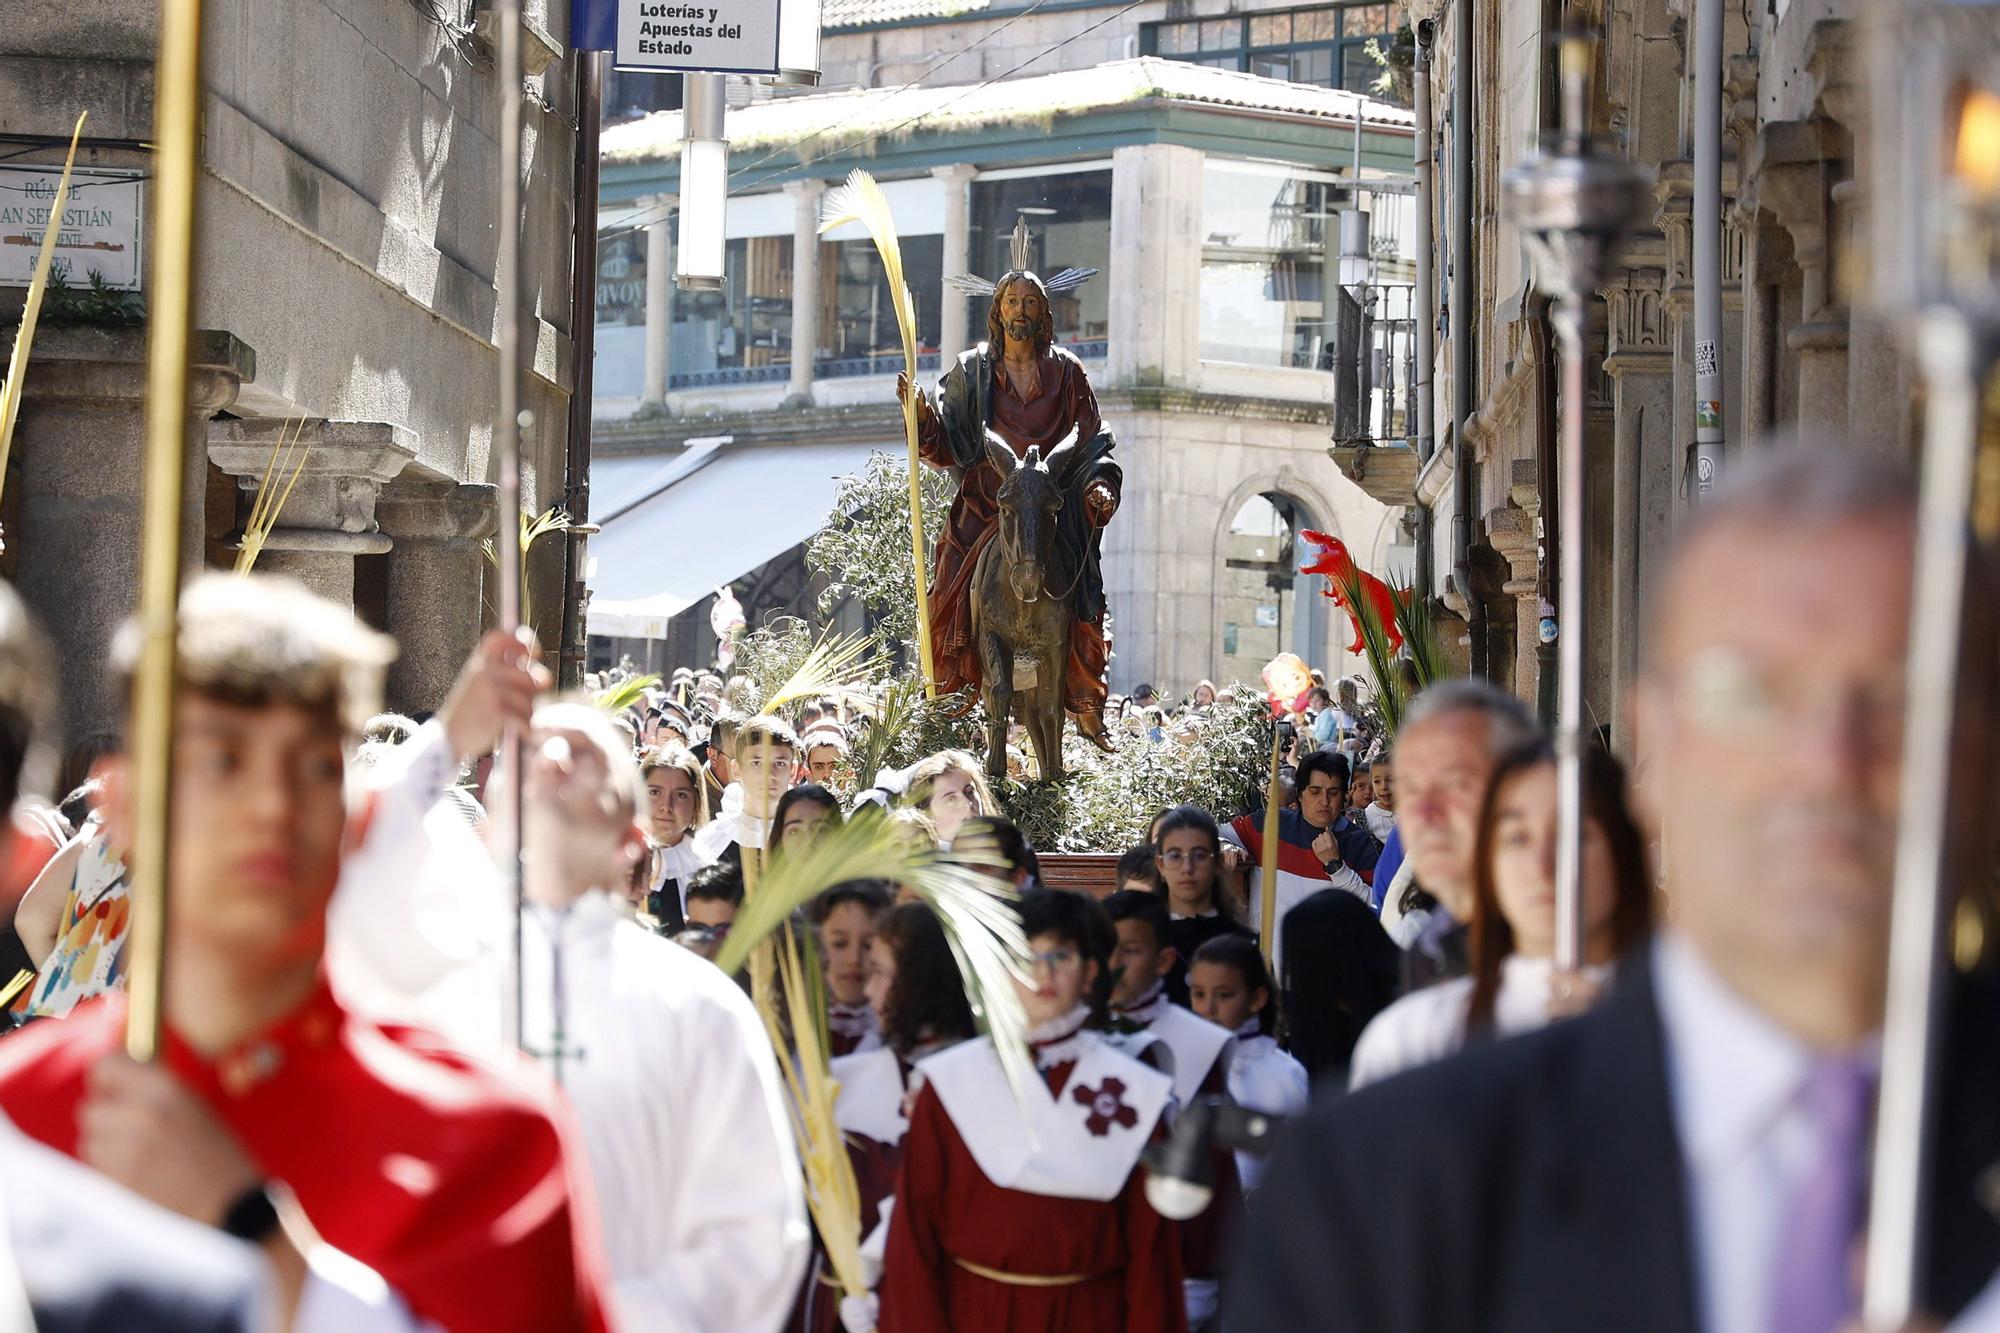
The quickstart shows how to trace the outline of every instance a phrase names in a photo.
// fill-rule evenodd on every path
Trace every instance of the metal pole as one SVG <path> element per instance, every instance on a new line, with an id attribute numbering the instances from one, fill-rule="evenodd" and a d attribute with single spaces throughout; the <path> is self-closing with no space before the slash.
<path id="1" fill-rule="evenodd" d="M 1900 798 L 1879 1098 L 1869 1201 L 1863 1313 L 1867 1328 L 1900 1328 L 1918 1310 L 1927 1256 L 1931 1122 L 1948 903 L 1964 878 L 1956 838 L 1967 837 L 1964 790 L 1954 791 L 1954 747 L 1967 723 L 1967 700 L 1978 684 L 1967 679 L 1968 514 L 1978 473 L 1980 388 L 1994 365 L 1995 346 L 1958 310 L 1930 311 L 1918 335 L 1918 355 L 1927 390 L 1907 678 L 1911 682 L 1904 725 Z"/>
<path id="2" fill-rule="evenodd" d="M 1451 403 L 1454 457 L 1454 510 L 1452 519 L 1454 579 L 1467 605 L 1472 675 L 1483 677 L 1489 674 L 1486 613 L 1470 582 L 1473 491 L 1473 456 L 1465 429 L 1475 409 L 1474 390 L 1475 364 L 1471 316 L 1478 286 L 1473 271 L 1473 231 L 1477 221 L 1473 179 L 1473 132 L 1475 67 L 1472 0 L 1455 0 L 1453 7 L 1453 64 L 1451 162 L 1452 218 L 1449 325 L 1453 356 Z"/>
<path id="3" fill-rule="evenodd" d="M 135 1060 L 150 1061 L 157 1057 L 162 1022 L 171 809 L 173 732 L 176 702 L 178 596 L 181 577 L 183 505 L 189 411 L 188 365 L 192 340 L 201 84 L 201 0 L 162 0 L 156 60 L 152 245 L 139 604 L 143 642 L 134 682 L 130 748 L 133 768 L 134 834 L 130 857 L 132 913 L 125 1048 Z"/>
<path id="4" fill-rule="evenodd" d="M 1721 362 L 1723 322 L 1721 260 L 1722 200 L 1721 180 L 1722 122 L 1723 0 L 1696 0 L 1694 40 L 1695 47 L 1694 168 L 1692 209 L 1695 343 L 1694 403 L 1695 437 L 1691 494 L 1698 504 L 1712 490 L 1721 469 L 1725 445 Z"/>
<path id="5" fill-rule="evenodd" d="M 584 560 L 590 500 L 589 461 L 594 389 L 594 340 L 597 257 L 599 162 L 603 71 L 609 56 L 603 52 L 579 52 L 577 62 L 577 104 L 578 134 L 575 175 L 575 231 L 573 241 L 571 324 L 575 371 L 567 421 L 565 507 L 573 523 L 565 538 L 565 578 L 558 679 L 563 689 L 580 687 L 587 654 L 585 616 Z M 655 280 L 649 264 L 648 292 Z"/>
<path id="6" fill-rule="evenodd" d="M 1433 117 L 1431 101 L 1431 63 L 1434 28 L 1430 20 L 1417 24 L 1413 88 L 1415 107 L 1415 211 L 1419 234 L 1416 249 L 1416 280 L 1413 305 L 1413 375 L 1415 448 L 1420 468 L 1428 464 L 1436 446 L 1434 423 L 1435 297 L 1435 231 L 1433 209 Z M 1428 598 L 1435 594 L 1434 514 L 1427 504 L 1418 512 L 1416 587 L 1418 596 Z"/>
<path id="7" fill-rule="evenodd" d="M 524 416 L 520 404 L 522 361 L 521 332 L 521 141 L 523 94 L 521 58 L 521 0 L 497 0 L 498 39 L 495 81 L 499 107 L 500 148 L 496 272 L 499 378 L 493 456 L 497 485 L 498 616 L 501 628 L 517 633 L 522 629 L 521 464 L 520 442 Z M 515 1047 L 523 1044 L 523 995 L 522 738 L 511 726 L 502 740 L 494 773 L 503 798 L 493 812 L 496 852 L 515 914 L 504 1016 L 505 1039 Z"/>
<path id="8" fill-rule="evenodd" d="M 1587 738 L 1583 699 L 1586 644 L 1585 553 L 1589 546 L 1585 453 L 1588 304 L 1602 285 L 1608 261 L 1623 234 L 1650 205 L 1650 176 L 1626 161 L 1594 152 L 1588 138 L 1588 114 L 1594 39 L 1586 32 L 1565 33 L 1560 49 L 1562 147 L 1554 154 L 1540 154 L 1507 175 L 1504 185 L 1506 211 L 1520 229 L 1535 264 L 1537 283 L 1552 294 L 1551 324 L 1557 338 L 1561 364 L 1560 429 L 1558 440 L 1559 605 L 1556 750 L 1558 773 L 1556 888 L 1556 967 L 1573 971 L 1587 960 L 1586 924 L 1582 910 L 1581 847 L 1583 828 L 1582 757 Z"/>

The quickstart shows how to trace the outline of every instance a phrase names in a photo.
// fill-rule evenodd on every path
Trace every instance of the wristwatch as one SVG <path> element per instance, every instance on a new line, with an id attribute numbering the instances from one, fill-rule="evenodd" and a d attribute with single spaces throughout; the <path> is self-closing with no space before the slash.
<path id="1" fill-rule="evenodd" d="M 253 1243 L 262 1243 L 280 1228 L 280 1219 L 267 1182 L 259 1181 L 246 1190 L 234 1200 L 224 1214 L 221 1229 L 229 1235 Z"/>

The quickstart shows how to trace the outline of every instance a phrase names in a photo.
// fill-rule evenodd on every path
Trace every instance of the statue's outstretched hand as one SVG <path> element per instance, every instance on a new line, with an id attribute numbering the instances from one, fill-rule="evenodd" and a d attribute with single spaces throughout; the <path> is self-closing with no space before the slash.
<path id="1" fill-rule="evenodd" d="M 1088 487 L 1084 495 L 1086 509 L 1092 526 L 1100 528 L 1106 526 L 1117 508 L 1117 496 L 1108 484 L 1098 481 Z"/>

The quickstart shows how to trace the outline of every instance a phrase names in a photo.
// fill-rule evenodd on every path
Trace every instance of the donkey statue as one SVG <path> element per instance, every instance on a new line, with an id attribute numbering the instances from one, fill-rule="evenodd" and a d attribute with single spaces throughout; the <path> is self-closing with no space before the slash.
<path id="1" fill-rule="evenodd" d="M 1077 445 L 1074 432 L 1045 458 L 1032 446 L 1021 460 L 1001 438 L 988 432 L 986 455 L 1003 479 L 997 494 L 997 530 L 977 559 L 971 581 L 971 626 L 981 671 L 981 696 L 988 722 L 987 773 L 998 778 L 1006 774 L 1006 741 L 1010 717 L 1024 724 L 1043 779 L 1062 777 L 1063 692 L 1074 612 L 1064 587 L 1073 585 L 1079 571 L 1062 567 L 1068 563 L 1057 537 L 1064 497 L 1058 477 Z"/>

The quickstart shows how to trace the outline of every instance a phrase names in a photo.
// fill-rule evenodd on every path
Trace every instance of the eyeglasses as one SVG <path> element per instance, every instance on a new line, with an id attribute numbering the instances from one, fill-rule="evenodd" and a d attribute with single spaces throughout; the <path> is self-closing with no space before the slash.
<path id="1" fill-rule="evenodd" d="M 1030 963 L 1037 968 L 1046 967 L 1051 973 L 1067 971 L 1079 965 L 1081 957 L 1076 950 L 1066 948 L 1031 954 Z"/>
<path id="2" fill-rule="evenodd" d="M 1156 858 L 1161 864 L 1177 868 L 1183 865 L 1199 868 L 1212 862 L 1215 858 L 1213 853 L 1205 849 L 1197 849 L 1185 852 L 1178 849 L 1159 853 Z"/>

